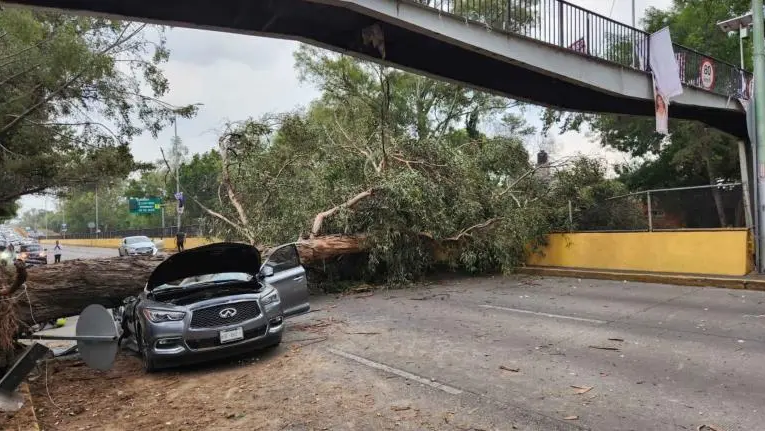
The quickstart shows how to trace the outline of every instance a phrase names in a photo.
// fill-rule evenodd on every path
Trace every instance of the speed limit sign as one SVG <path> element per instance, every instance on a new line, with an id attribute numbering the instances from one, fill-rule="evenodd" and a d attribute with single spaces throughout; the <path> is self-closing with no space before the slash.
<path id="1" fill-rule="evenodd" d="M 701 84 L 703 88 L 707 90 L 711 90 L 714 86 L 715 82 L 715 71 L 713 62 L 709 59 L 703 59 L 701 63 L 700 71 L 701 79 Z"/>

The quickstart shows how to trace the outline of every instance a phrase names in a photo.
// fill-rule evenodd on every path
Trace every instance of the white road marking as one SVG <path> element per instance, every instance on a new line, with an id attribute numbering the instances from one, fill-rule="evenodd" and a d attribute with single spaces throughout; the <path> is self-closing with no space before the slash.
<path id="1" fill-rule="evenodd" d="M 480 307 L 521 313 L 537 315 L 547 317 L 565 319 L 587 322 L 599 324 L 607 323 L 606 321 L 595 319 L 582 318 L 570 316 L 553 314 L 533 311 L 513 308 L 499 306 L 489 305 L 480 305 Z"/>
<path id="2" fill-rule="evenodd" d="M 406 379 L 415 381 L 422 384 L 438 389 L 453 395 L 458 395 L 462 393 L 462 390 L 421 377 L 406 371 L 395 368 L 346 352 L 330 348 L 329 351 L 332 353 L 354 361 L 363 365 L 397 375 Z"/>

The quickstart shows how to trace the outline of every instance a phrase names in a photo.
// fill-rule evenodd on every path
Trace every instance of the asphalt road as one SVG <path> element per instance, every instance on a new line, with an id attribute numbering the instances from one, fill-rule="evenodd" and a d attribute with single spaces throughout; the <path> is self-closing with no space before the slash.
<path id="1" fill-rule="evenodd" d="M 293 320 L 299 324 L 329 320 L 342 325 L 319 347 L 346 364 L 350 371 L 373 372 L 369 387 L 401 380 L 400 398 L 411 399 L 413 387 L 419 398 L 425 397 L 433 407 L 448 406 L 473 428 L 554 430 L 563 429 L 628 430 L 696 430 L 705 423 L 726 431 L 765 429 L 765 293 L 760 292 L 633 283 L 549 278 L 488 278 L 446 282 L 426 288 L 381 292 L 371 295 L 316 298 L 312 305 L 317 312 Z"/>
<path id="2" fill-rule="evenodd" d="M 289 320 L 285 343 L 298 341 L 318 327 L 327 338 L 307 347 L 324 359 L 313 372 L 319 381 L 342 380 L 349 394 L 379 389 L 394 401 L 413 402 L 422 408 L 445 411 L 444 429 L 613 430 L 695 430 L 706 424 L 724 431 L 765 429 L 762 421 L 765 402 L 765 292 L 560 278 L 498 277 L 446 281 L 408 290 L 386 290 L 354 295 L 312 297 L 312 313 Z M 114 250 L 67 247 L 65 257 L 113 256 Z M 59 332 L 70 332 L 73 320 Z"/>
<path id="3" fill-rule="evenodd" d="M 114 257 L 118 256 L 117 249 L 86 247 L 63 246 L 62 253 L 62 260 L 84 259 L 88 259 L 108 257 Z M 50 254 L 49 259 L 49 263 L 53 263 L 53 245 L 45 245 L 45 246 Z"/>

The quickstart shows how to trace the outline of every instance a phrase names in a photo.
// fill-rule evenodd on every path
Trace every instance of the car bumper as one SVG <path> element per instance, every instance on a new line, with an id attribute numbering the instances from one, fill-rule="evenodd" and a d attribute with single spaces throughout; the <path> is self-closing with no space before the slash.
<path id="1" fill-rule="evenodd" d="M 148 250 L 150 251 L 145 251 L 139 252 L 135 251 L 131 252 L 130 251 L 126 252 L 128 256 L 152 256 L 156 255 L 157 250 Z"/>
<path id="2" fill-rule="evenodd" d="M 284 320 L 280 313 L 270 315 L 262 314 L 256 318 L 234 325 L 224 327 L 208 328 L 182 329 L 186 326 L 184 322 L 166 322 L 170 324 L 178 323 L 175 332 L 163 328 L 161 333 L 155 331 L 147 340 L 149 354 L 157 367 L 167 367 L 207 361 L 228 357 L 278 344 L 281 339 L 284 328 Z M 226 343 L 220 343 L 220 330 L 233 329 L 242 327 L 244 336 L 242 340 Z"/>

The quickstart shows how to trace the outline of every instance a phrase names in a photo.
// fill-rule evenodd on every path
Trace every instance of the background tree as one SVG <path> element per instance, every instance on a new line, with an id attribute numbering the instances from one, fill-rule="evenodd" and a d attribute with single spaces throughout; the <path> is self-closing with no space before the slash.
<path id="1" fill-rule="evenodd" d="M 162 28 L 133 23 L 5 7 L 0 13 L 0 26 L 3 30 L 0 40 L 0 206 L 3 213 L 12 213 L 14 203 L 19 197 L 53 188 L 65 188 L 98 179 L 123 178 L 136 167 L 127 143 L 144 130 L 155 135 L 176 115 L 188 117 L 194 114 L 194 106 L 172 108 L 157 99 L 167 93 L 169 84 L 159 67 L 168 57 Z"/>

